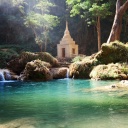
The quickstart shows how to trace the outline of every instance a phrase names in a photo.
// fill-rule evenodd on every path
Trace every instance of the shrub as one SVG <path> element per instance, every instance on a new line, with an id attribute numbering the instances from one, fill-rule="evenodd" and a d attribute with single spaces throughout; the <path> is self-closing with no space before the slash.
<path id="1" fill-rule="evenodd" d="M 83 56 L 78 55 L 80 56 L 76 56 L 76 57 L 72 59 L 72 62 L 77 62 L 81 61 L 86 57 L 82 55 Z"/>
<path id="2" fill-rule="evenodd" d="M 17 56 L 18 58 L 18 53 L 11 49 L 0 49 L 0 68 L 5 68 L 7 63 L 8 62 L 12 59 L 16 58 Z"/>

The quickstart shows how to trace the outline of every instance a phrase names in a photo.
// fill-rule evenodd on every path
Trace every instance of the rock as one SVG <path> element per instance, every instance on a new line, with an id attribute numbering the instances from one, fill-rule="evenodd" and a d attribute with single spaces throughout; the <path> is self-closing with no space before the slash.
<path id="1" fill-rule="evenodd" d="M 68 69 L 67 67 L 62 67 L 60 68 L 51 68 L 50 71 L 54 79 L 59 79 L 66 78 L 67 77 Z"/>
<path id="2" fill-rule="evenodd" d="M 128 78 L 127 74 L 122 74 L 124 73 L 120 74 L 119 73 L 120 79 L 125 80 L 127 80 Z"/>
<path id="3" fill-rule="evenodd" d="M 124 44 L 118 41 L 114 41 L 109 44 L 106 43 L 102 44 L 101 50 L 97 53 L 92 55 L 93 56 L 86 56 L 82 61 L 78 62 L 76 62 L 70 65 L 70 76 L 76 78 L 90 78 L 90 72 L 92 78 L 99 79 L 101 78 L 106 79 L 128 79 L 126 75 L 127 73 L 128 75 L 128 67 L 121 70 L 121 69 L 120 68 L 118 72 L 118 68 L 116 70 L 116 64 L 113 73 L 110 69 L 109 73 L 105 73 L 105 69 L 104 68 L 104 73 L 102 77 L 102 72 L 98 73 L 100 76 L 101 77 L 97 77 L 98 75 L 93 71 L 94 67 L 100 65 L 102 65 L 102 68 L 109 67 L 105 65 L 107 65 L 111 63 L 122 63 L 127 62 L 128 58 L 128 44 Z M 127 70 L 125 71 L 122 72 L 122 70 Z M 101 70 L 101 66 L 100 66 L 100 70 Z M 122 73 L 118 73 L 119 72 L 121 72 Z M 92 74 L 91 71 L 93 72 Z M 112 74 L 110 73 L 112 72 Z M 113 68 L 112 69 L 113 71 Z M 117 73 L 116 72 L 117 70 Z M 93 74 L 93 77 L 92 75 Z"/>
<path id="4" fill-rule="evenodd" d="M 32 61 L 35 60 L 41 59 L 39 60 L 44 61 L 50 63 L 52 67 L 58 67 L 59 63 L 58 65 L 58 60 L 52 56 L 48 53 L 44 52 L 34 53 L 28 52 L 24 52 L 22 53 L 21 53 L 19 57 L 15 59 L 10 61 L 10 62 L 7 63 L 7 68 L 18 74 L 19 74 L 24 70 L 27 63 Z"/>
<path id="5" fill-rule="evenodd" d="M 116 79 L 124 80 L 128 79 L 126 70 L 122 70 L 125 69 L 123 67 L 124 65 L 120 63 L 115 63 L 117 64 L 110 63 L 112 64 L 105 65 L 101 65 L 95 66 L 95 69 L 94 67 L 90 74 L 90 77 L 93 79 L 107 80 L 111 80 Z"/>
<path id="6" fill-rule="evenodd" d="M 52 75 L 49 70 L 49 69 L 47 68 L 52 66 L 48 63 L 40 60 L 33 60 L 35 61 L 28 62 L 26 65 L 24 70 L 19 79 L 21 80 L 25 80 L 38 81 L 47 81 L 52 79 Z"/>
<path id="7" fill-rule="evenodd" d="M 72 63 L 69 68 L 70 72 L 70 77 L 77 78 L 83 78 L 81 79 L 86 78 L 90 78 L 89 75 L 91 71 L 92 70 L 94 65 L 95 65 L 95 61 L 86 59 L 82 60 L 84 61 Z"/>

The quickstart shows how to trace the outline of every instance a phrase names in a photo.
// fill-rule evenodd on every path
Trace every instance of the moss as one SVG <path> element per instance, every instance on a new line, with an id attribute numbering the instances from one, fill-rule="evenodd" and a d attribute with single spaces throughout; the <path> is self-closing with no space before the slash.
<path id="1" fill-rule="evenodd" d="M 72 60 L 73 64 L 75 62 L 79 62 L 83 60 L 85 57 L 85 55 L 81 55 L 74 57 Z"/>
<path id="2" fill-rule="evenodd" d="M 118 41 L 113 41 L 115 42 L 112 42 L 109 44 L 104 43 L 101 48 L 101 51 L 98 53 L 97 54 L 95 57 L 99 62 L 99 64 L 106 64 L 110 63 L 114 62 L 112 63 L 121 62 L 126 62 L 128 59 L 128 45 L 126 45 Z"/>
<path id="3" fill-rule="evenodd" d="M 70 75 L 75 77 L 78 78 L 90 78 L 89 75 L 91 71 L 95 66 L 103 64 L 118 63 L 123 63 L 128 61 L 128 44 L 124 44 L 118 41 L 114 41 L 109 44 L 104 43 L 101 48 L 101 52 L 100 50 L 98 53 L 91 55 L 93 56 L 88 56 L 84 58 L 81 62 L 77 62 L 73 63 L 70 67 Z M 104 75 L 101 71 L 100 77 L 103 79 L 115 79 L 119 77 L 121 76 L 119 76 L 110 70 L 109 73 L 105 73 Z M 125 68 L 123 69 L 121 70 L 128 70 Z"/>
<path id="4" fill-rule="evenodd" d="M 38 59 L 42 61 L 44 61 L 50 63 L 52 67 L 58 66 L 58 62 L 57 59 L 52 56 L 48 53 L 44 52 L 34 53 L 28 52 L 25 52 L 21 53 L 19 57 L 14 60 L 10 61 L 8 64 L 8 68 L 15 72 L 15 73 L 20 74 L 24 69 L 27 63 L 32 61 L 34 60 L 38 60 Z M 15 64 L 15 68 L 14 66 Z"/>
<path id="5" fill-rule="evenodd" d="M 125 71 L 123 67 L 126 65 L 119 63 L 114 64 L 112 63 L 113 64 L 103 65 L 99 65 L 97 66 L 91 71 L 90 76 L 91 78 L 96 79 L 106 80 L 121 79 L 127 79 L 127 74 L 128 72 Z M 128 65 L 127 68 L 128 70 Z"/>
<path id="6" fill-rule="evenodd" d="M 41 60 L 49 63 L 54 67 L 58 66 L 58 60 L 55 58 L 50 54 L 46 52 L 38 52 L 40 53 L 36 53 L 38 54 L 38 58 Z"/>
<path id="7" fill-rule="evenodd" d="M 52 76 L 48 68 L 46 67 L 51 67 L 51 65 L 50 64 L 40 60 L 33 60 L 35 61 L 28 62 L 25 67 L 25 70 L 24 70 L 22 75 L 20 79 L 22 80 L 26 80 L 39 81 L 46 81 L 52 79 Z"/>

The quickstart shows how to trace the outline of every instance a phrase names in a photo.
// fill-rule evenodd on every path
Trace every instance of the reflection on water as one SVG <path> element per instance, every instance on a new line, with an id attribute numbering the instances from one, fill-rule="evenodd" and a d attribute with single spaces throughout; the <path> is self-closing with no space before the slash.
<path id="1" fill-rule="evenodd" d="M 57 80 L 46 82 L 12 82 L 0 83 L 0 128 L 109 128 L 126 128 L 128 125 L 127 119 L 128 121 L 128 95 L 118 95 L 121 93 L 125 93 L 120 91 L 116 92 L 92 92 L 94 91 L 86 92 L 81 91 L 85 89 L 90 89 L 95 87 L 100 86 L 108 85 L 113 83 L 113 81 L 100 81 L 82 80 L 64 79 Z"/>

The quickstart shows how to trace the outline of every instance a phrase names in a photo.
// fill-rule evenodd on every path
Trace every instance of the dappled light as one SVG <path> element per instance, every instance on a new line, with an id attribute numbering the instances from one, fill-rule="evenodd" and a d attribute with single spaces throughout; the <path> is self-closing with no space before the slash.
<path id="1" fill-rule="evenodd" d="M 0 0 L 0 128 L 128 128 L 128 45 L 128 14 L 126 13 L 128 9 L 128 0 L 57 0 Z"/>

